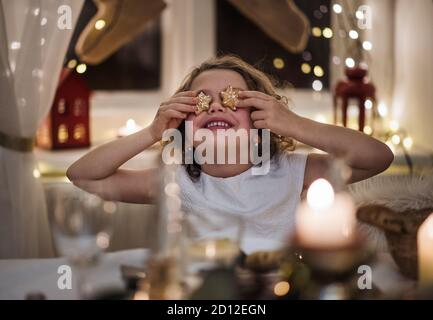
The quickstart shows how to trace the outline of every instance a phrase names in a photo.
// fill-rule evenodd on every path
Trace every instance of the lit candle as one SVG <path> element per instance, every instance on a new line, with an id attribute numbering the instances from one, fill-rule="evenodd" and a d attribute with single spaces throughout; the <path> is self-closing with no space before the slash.
<path id="1" fill-rule="evenodd" d="M 141 130 L 142 128 L 141 126 L 137 125 L 137 124 L 134 119 L 128 119 L 125 126 L 121 127 L 118 131 L 118 137 L 124 137 L 137 132 Z"/>
<path id="2" fill-rule="evenodd" d="M 296 233 L 297 239 L 301 245 L 314 248 L 321 247 L 321 248 L 340 247 L 347 245 L 353 242 L 356 223 L 355 210 L 355 206 L 349 194 L 343 193 L 339 193 L 335 194 L 331 185 L 326 179 L 318 179 L 312 183 L 307 193 L 307 201 L 300 204 L 296 214 Z"/>
<path id="3" fill-rule="evenodd" d="M 433 285 L 433 212 L 423 223 L 420 227 L 417 234 L 418 256 L 419 280 L 421 285 Z"/>

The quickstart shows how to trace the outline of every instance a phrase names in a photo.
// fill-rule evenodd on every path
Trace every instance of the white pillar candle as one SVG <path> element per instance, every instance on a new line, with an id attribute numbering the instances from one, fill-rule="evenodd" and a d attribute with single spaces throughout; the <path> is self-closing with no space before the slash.
<path id="1" fill-rule="evenodd" d="M 296 213 L 296 236 L 301 245 L 308 247 L 321 248 L 326 248 L 341 247 L 352 243 L 356 224 L 355 207 L 352 199 L 348 193 L 341 193 L 335 194 L 331 185 L 326 179 L 318 179 L 312 183 L 307 193 L 307 200 L 300 204 Z"/>
<path id="2" fill-rule="evenodd" d="M 433 212 L 423 223 L 420 227 L 418 231 L 417 237 L 418 255 L 419 279 L 421 285 L 428 285 L 433 286 Z"/>

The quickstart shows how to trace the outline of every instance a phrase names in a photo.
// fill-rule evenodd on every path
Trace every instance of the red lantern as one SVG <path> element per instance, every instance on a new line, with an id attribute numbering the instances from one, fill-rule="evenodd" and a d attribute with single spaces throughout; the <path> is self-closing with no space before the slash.
<path id="1" fill-rule="evenodd" d="M 372 122 L 373 124 L 376 116 L 376 107 L 375 86 L 366 78 L 367 70 L 359 67 L 354 68 L 346 68 L 345 72 L 346 78 L 337 82 L 334 93 L 334 123 L 337 124 L 337 117 L 338 109 L 340 109 L 341 107 L 342 121 L 343 126 L 347 127 L 347 112 L 350 99 L 355 99 L 359 110 L 359 114 L 358 125 L 359 131 L 364 131 L 366 114 L 366 103 L 367 99 L 371 101 L 372 115 Z"/>
<path id="2" fill-rule="evenodd" d="M 74 72 L 70 72 L 69 74 L 63 73 L 61 79 L 60 84 L 57 90 L 51 110 L 37 132 L 36 142 L 39 147 L 52 150 L 56 149 L 77 148 L 86 147 L 90 146 L 89 104 L 89 100 L 91 92 L 85 83 L 84 79 Z"/>

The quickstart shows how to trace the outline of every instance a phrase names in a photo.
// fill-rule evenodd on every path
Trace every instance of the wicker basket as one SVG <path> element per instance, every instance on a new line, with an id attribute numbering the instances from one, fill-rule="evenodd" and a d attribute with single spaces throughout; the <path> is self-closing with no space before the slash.
<path id="1" fill-rule="evenodd" d="M 417 233 L 418 229 L 424 220 L 433 212 L 433 208 L 400 212 L 396 212 L 386 207 L 378 205 L 367 205 L 359 208 L 357 214 L 359 220 L 377 227 L 383 230 L 385 234 L 389 250 L 394 260 L 404 275 L 417 280 L 418 274 L 417 241 Z"/>

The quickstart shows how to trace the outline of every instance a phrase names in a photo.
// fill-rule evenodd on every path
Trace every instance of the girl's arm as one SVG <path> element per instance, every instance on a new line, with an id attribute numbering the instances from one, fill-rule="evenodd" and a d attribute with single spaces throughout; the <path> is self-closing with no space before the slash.
<path id="1" fill-rule="evenodd" d="M 67 170 L 66 175 L 73 184 L 86 191 L 100 196 L 104 199 L 109 200 L 136 203 L 153 203 L 155 196 L 151 183 L 156 183 L 156 173 L 153 169 L 139 170 L 133 170 L 117 169 L 124 163 L 139 153 L 152 145 L 157 141 L 151 133 L 150 126 L 140 131 L 125 137 L 105 144 L 92 150 L 74 163 Z"/>
<path id="2" fill-rule="evenodd" d="M 293 138 L 312 147 L 325 151 L 327 155 L 312 154 L 308 156 L 304 179 L 304 188 L 308 187 L 314 180 L 324 176 L 324 172 L 328 167 L 329 157 L 342 157 L 351 168 L 352 172 L 349 183 L 365 179 L 384 171 L 392 162 L 394 158 L 393 154 L 386 144 L 357 131 L 341 127 L 319 123 L 297 115 L 289 110 L 286 105 L 272 97 L 263 93 L 255 91 L 243 91 L 238 95 L 243 99 L 239 102 L 238 107 L 253 107 L 257 109 L 250 114 L 255 128 L 266 128 L 277 134 Z"/>
<path id="3" fill-rule="evenodd" d="M 157 169 L 135 170 L 118 169 L 128 160 L 160 140 L 165 129 L 176 128 L 187 116 L 188 112 L 194 112 L 197 100 L 193 91 L 177 93 L 166 102 L 162 103 L 151 125 L 143 130 L 123 138 L 105 144 L 91 151 L 71 165 L 68 169 L 66 175 L 75 185 L 89 192 L 97 194 L 103 198 L 109 200 L 138 203 L 153 203 L 157 194 L 158 188 Z"/>
<path id="4" fill-rule="evenodd" d="M 149 127 L 148 127 L 138 132 L 114 141 L 105 144 L 96 148 L 85 155 L 69 167 L 66 174 L 71 181 L 78 180 L 97 180 L 106 178 L 114 174 L 119 167 L 134 156 L 151 146 L 158 140 L 153 136 Z"/>
<path id="5" fill-rule="evenodd" d="M 286 134 L 301 142 L 328 153 L 327 155 L 315 154 L 311 154 L 308 156 L 304 179 L 304 187 L 306 188 L 315 180 L 323 176 L 328 166 L 330 157 L 338 157 L 343 158 L 350 167 L 352 171 L 348 183 L 352 183 L 358 181 L 371 177 L 387 169 L 395 157 L 387 145 L 358 131 L 353 130 L 337 126 L 319 123 L 303 117 L 292 114 L 292 119 L 288 128 Z"/>

